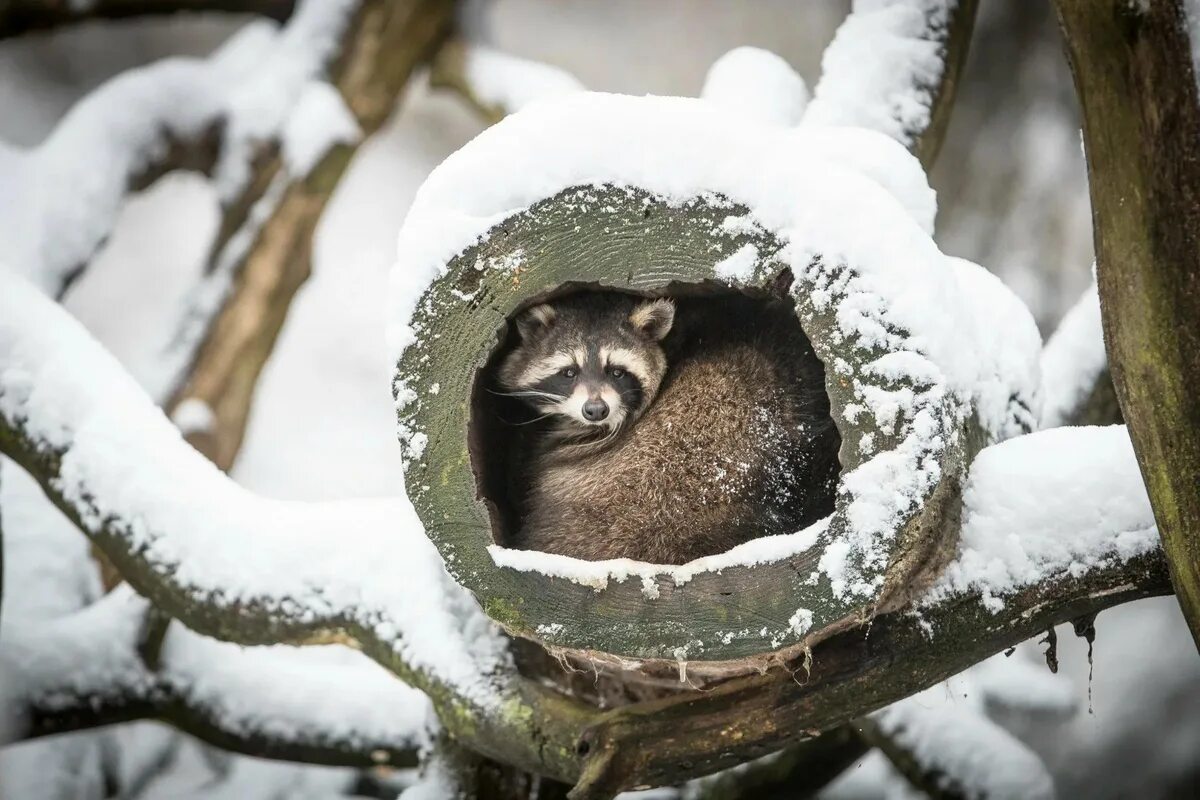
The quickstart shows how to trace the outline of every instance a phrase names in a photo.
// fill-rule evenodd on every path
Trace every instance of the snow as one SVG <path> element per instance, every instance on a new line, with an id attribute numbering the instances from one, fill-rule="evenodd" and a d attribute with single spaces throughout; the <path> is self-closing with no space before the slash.
<path id="1" fill-rule="evenodd" d="M 1064 317 L 1046 345 L 1041 358 L 1041 367 L 1045 397 L 1042 415 L 1042 426 L 1048 428 L 1066 424 L 1087 400 L 1100 377 L 1107 370 L 1107 358 L 1103 334 L 1100 303 L 1097 286 L 1094 281 Z"/>
<path id="2" fill-rule="evenodd" d="M 517 57 L 476 42 L 465 46 L 463 54 L 463 77 L 472 94 L 484 107 L 500 109 L 507 113 L 518 111 L 536 101 L 581 91 L 585 88 L 573 75 L 550 65 Z"/>
<path id="3" fill-rule="evenodd" d="M 958 787 L 960 796 L 993 800 L 1052 800 L 1055 796 L 1053 782 L 1045 766 L 1033 751 L 969 706 L 948 704 L 925 708 L 920 699 L 912 698 L 882 710 L 873 717 L 883 731 L 913 756 L 924 769 L 934 771 L 944 776 L 938 785 L 948 789 Z"/>
<path id="4" fill-rule="evenodd" d="M 504 643 L 476 605 L 448 576 L 407 500 L 354 500 L 320 503 L 262 500 L 238 486 L 182 441 L 180 434 L 112 358 L 73 319 L 21 278 L 0 268 L 0 416 L 45 448 L 62 454 L 53 488 L 81 516 L 82 527 L 94 536 L 105 530 L 189 597 L 223 606 L 244 605 L 270 608 L 281 621 L 317 628 L 323 620 L 348 617 L 391 645 L 420 679 L 451 686 L 466 699 L 486 707 L 495 699 L 488 676 L 507 664 Z"/>
<path id="5" fill-rule="evenodd" d="M 901 443 L 843 475 L 843 489 L 849 492 L 849 558 L 827 558 L 823 564 L 841 593 L 872 595 L 878 581 L 857 572 L 879 567 L 895 525 L 941 478 L 937 455 L 972 407 L 992 442 L 1025 428 L 1037 390 L 1040 340 L 1027 310 L 981 268 L 942 255 L 929 237 L 934 202 L 919 162 L 892 139 L 869 131 L 810 126 L 788 129 L 751 122 L 702 100 L 581 93 L 534 105 L 488 129 L 433 171 L 418 193 L 401 230 L 393 286 L 391 341 L 396 359 L 419 335 L 407 324 L 424 290 L 446 271 L 446 263 L 502 220 L 568 187 L 582 185 L 637 186 L 673 204 L 715 194 L 749 208 L 752 218 L 731 223 L 767 229 L 785 245 L 779 256 L 811 291 L 817 312 L 833 307 L 841 335 L 855 347 L 906 354 L 876 366 L 893 379 L 911 379 L 913 386 L 880 392 L 878 377 L 837 374 L 859 388 L 857 402 L 894 430 Z M 636 574 L 670 574 L 686 579 L 687 570 L 712 568 L 701 561 L 680 571 L 610 563 L 585 565 L 553 556 L 508 553 L 491 549 L 497 564 L 567 576 L 595 587 Z M 786 556 L 777 541 L 759 540 L 735 551 L 739 561 L 723 560 L 722 565 L 757 563 Z M 718 271 L 731 279 L 753 274 L 747 251 L 721 263 Z M 424 402 L 412 389 L 397 381 L 398 406 Z M 400 438 L 409 449 L 425 432 L 404 426 Z M 811 543 L 803 536 L 791 540 L 797 546 Z"/>
<path id="6" fill-rule="evenodd" d="M 335 144 L 353 144 L 361 138 L 362 132 L 356 120 L 336 88 L 324 81 L 310 81 L 303 90 L 292 112 L 287 116 L 282 133 L 282 152 L 288 172 L 295 176 L 307 175 Z"/>
<path id="7" fill-rule="evenodd" d="M 220 125 L 221 151 L 213 176 L 222 201 L 233 199 L 248 178 L 251 160 L 260 146 L 280 133 L 297 103 L 322 72 L 356 2 L 352 0 L 306 0 L 281 31 L 265 21 L 246 27 L 208 59 L 167 59 L 117 76 L 78 102 L 39 146 L 23 150 L 0 143 L 0 238 L 0 262 L 20 271 L 50 293 L 57 293 L 70 274 L 88 260 L 111 229 L 132 181 L 165 153 L 173 141 L 195 141 L 208 130 Z M 295 130 L 313 128 L 312 114 L 290 125 Z M 321 130 L 306 133 L 310 143 Z"/>
<path id="8" fill-rule="evenodd" d="M 208 433 L 212 431 L 215 423 L 215 416 L 212 408 L 205 402 L 196 398 L 184 398 L 173 411 L 171 417 L 172 421 L 185 436 L 197 433 Z"/>
<path id="9" fill-rule="evenodd" d="M 618 582 L 636 578 L 646 586 L 654 584 L 659 579 L 670 580 L 677 586 L 683 586 L 699 573 L 720 571 L 730 567 L 761 564 L 779 560 L 811 548 L 825 531 L 828 520 L 821 520 L 796 533 L 764 537 L 737 546 L 723 553 L 704 557 L 682 565 L 658 565 L 626 559 L 590 561 L 532 550 L 514 550 L 495 545 L 489 546 L 488 550 L 497 565 L 520 571 L 535 571 L 546 575 L 564 578 L 599 591 L 605 590 L 611 581 Z"/>
<path id="10" fill-rule="evenodd" d="M 971 591 L 981 592 L 985 606 L 996 612 L 1004 607 L 1004 597 L 1023 588 L 1066 575 L 1078 577 L 1095 568 L 1128 560 L 1160 546 L 1154 517 L 1126 428 L 1122 426 L 1053 429 L 1017 438 L 984 449 L 972 463 L 964 491 L 963 523 L 958 555 L 923 600 L 933 604 L 947 597 Z"/>
<path id="11" fill-rule="evenodd" d="M 718 277 L 731 281 L 747 282 L 752 278 L 754 270 L 758 263 L 759 257 L 758 249 L 753 244 L 746 244 L 726 258 L 714 265 L 714 272 Z"/>
<path id="12" fill-rule="evenodd" d="M 799 124 L 809 99 L 809 91 L 803 79 L 785 60 L 773 53 L 759 48 L 744 46 L 729 51 L 714 62 L 707 74 L 699 97 L 734 114 L 766 124 L 790 127 Z"/>
<path id="13" fill-rule="evenodd" d="M 944 66 L 939 53 L 943 44 L 940 40 L 956 0 L 855 0 L 852 12 L 847 18 L 822 56 L 821 77 L 803 120 L 806 124 L 864 128 L 880 131 L 909 147 L 929 123 L 934 90 L 941 78 Z"/>

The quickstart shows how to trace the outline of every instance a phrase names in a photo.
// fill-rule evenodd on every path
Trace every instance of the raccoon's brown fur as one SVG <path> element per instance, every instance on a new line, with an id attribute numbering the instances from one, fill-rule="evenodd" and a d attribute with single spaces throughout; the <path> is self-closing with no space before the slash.
<path id="1" fill-rule="evenodd" d="M 640 409 L 632 409 L 619 431 L 581 437 L 584 445 L 557 437 L 546 438 L 529 459 L 528 492 L 514 546 L 594 560 L 620 558 L 674 565 L 723 551 L 758 536 L 795 531 L 832 512 L 839 437 L 830 417 L 822 367 L 797 322 L 790 302 L 733 295 L 677 299 L 673 328 L 661 347 L 654 337 L 641 337 L 643 364 L 661 365 L 666 374 L 645 377 Z M 561 325 L 566 336 L 603 338 L 613 334 L 601 329 L 628 319 L 641 307 L 634 298 L 603 298 L 593 299 L 609 313 L 571 314 L 587 300 L 572 299 L 556 315 L 545 336 Z M 527 330 L 528 340 L 517 347 L 548 347 Z M 515 386 L 511 367 L 505 386 Z M 569 419 L 559 429 L 572 429 Z"/>

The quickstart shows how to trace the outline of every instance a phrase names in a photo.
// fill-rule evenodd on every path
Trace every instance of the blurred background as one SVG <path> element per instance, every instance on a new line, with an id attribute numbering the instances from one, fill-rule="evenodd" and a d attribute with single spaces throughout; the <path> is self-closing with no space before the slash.
<path id="1" fill-rule="evenodd" d="M 312 278 L 301 288 L 259 382 L 243 447 L 233 467 L 234 478 L 256 491 L 286 499 L 394 495 L 402 486 L 384 336 L 386 284 L 397 232 L 415 190 L 432 168 L 484 127 L 458 96 L 430 89 L 419 73 L 383 129 L 359 149 L 316 230 Z M 999 275 L 1028 304 L 1046 336 L 1091 280 L 1091 228 L 1077 107 L 1050 4 L 984 1 L 946 140 L 931 180 L 939 195 L 938 240 L 944 251 L 981 263 Z M 1093 663 L 1068 626 L 1059 631 L 1060 673 L 1052 678 L 1073 701 L 1073 714 L 1006 707 L 994 716 L 1046 760 L 1062 798 L 1200 798 L 1200 661 L 1173 598 L 1129 604 L 1099 616 Z M 847 11 L 848 2 L 639 0 L 499 0 L 472 4 L 463 23 L 468 34 L 506 52 L 562 67 L 595 91 L 696 96 L 712 61 L 733 47 L 751 44 L 778 53 L 815 86 L 822 50 Z M 229 756 L 153 722 L 132 724 L 27 743 L 0 751 L 0 798 L 326 797 L 371 790 L 370 781 L 342 770 L 307 767 Z M 198 280 L 219 220 L 216 195 L 204 177 L 176 172 L 129 200 L 99 258 L 66 297 L 66 304 L 154 393 L 163 391 L 174 324 Z M 205 55 L 249 21 L 249 17 L 199 14 L 125 22 L 95 22 L 0 42 L 0 139 L 15 147 L 36 147 L 75 101 L 115 74 L 174 54 Z M 52 614 L 87 602 L 103 589 L 95 570 L 71 561 L 73 597 L 38 590 L 39 585 L 65 585 L 22 569 L 21 549 L 53 545 L 65 554 L 87 551 L 85 540 L 54 511 L 25 476 L 9 468 L 0 492 L 5 525 L 5 616 Z M 905 797 L 908 790 L 879 756 L 869 756 L 824 792 L 829 798 Z M 1029 642 L 1010 657 L 1042 665 L 1041 648 Z"/>

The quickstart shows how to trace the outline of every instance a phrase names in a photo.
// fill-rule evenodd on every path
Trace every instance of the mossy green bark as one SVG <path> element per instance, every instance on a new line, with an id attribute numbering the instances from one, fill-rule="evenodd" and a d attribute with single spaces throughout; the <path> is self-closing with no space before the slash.
<path id="1" fill-rule="evenodd" d="M 1097 254 L 1097 272 L 1107 350 L 1115 389 L 1151 500 L 1179 602 L 1200 647 L 1200 390 L 1200 167 L 1200 109 L 1185 7 L 1179 0 L 1140 5 L 1117 0 L 1058 0 L 1057 7 L 1081 104 Z"/>

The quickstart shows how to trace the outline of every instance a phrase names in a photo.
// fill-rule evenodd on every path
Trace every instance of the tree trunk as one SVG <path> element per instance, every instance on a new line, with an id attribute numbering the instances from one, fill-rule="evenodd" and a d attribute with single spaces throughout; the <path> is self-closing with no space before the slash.
<path id="1" fill-rule="evenodd" d="M 1117 0 L 1057 0 L 1057 7 L 1082 108 L 1105 339 L 1118 400 L 1127 422 L 1169 562 L 1173 585 L 1194 637 L 1200 646 L 1200 391 L 1200 197 L 1200 110 L 1185 11 L 1180 0 L 1138 4 Z"/>

